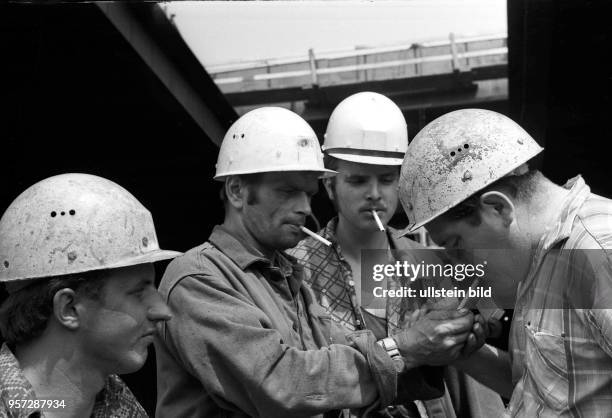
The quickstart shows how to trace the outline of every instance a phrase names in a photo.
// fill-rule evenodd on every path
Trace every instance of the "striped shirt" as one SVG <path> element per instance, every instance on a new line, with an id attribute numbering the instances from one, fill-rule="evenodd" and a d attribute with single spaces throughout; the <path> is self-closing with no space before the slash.
<path id="1" fill-rule="evenodd" d="M 519 287 L 510 338 L 513 382 L 516 386 L 506 413 L 513 417 L 609 417 L 612 413 L 612 308 L 612 259 L 609 251 L 612 247 L 612 201 L 593 194 L 579 175 L 564 186 L 571 191 L 559 211 L 559 216 L 541 239 L 535 251 L 529 273 Z"/>

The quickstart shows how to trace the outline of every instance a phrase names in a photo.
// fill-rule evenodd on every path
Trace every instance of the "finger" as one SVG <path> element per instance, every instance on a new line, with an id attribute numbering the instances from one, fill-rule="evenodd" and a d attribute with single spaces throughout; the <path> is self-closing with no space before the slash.
<path id="1" fill-rule="evenodd" d="M 461 355 L 463 348 L 463 346 L 461 345 L 457 345 L 450 351 L 449 356 L 453 361 L 458 359 Z"/>
<path id="2" fill-rule="evenodd" d="M 483 328 L 486 328 L 486 322 L 484 318 L 481 314 L 476 314 L 474 317 L 474 322 L 476 323 L 480 323 Z"/>
<path id="3" fill-rule="evenodd" d="M 473 320 L 473 316 L 470 312 L 470 314 L 458 318 L 446 320 L 440 320 L 438 324 L 435 327 L 435 331 L 439 334 L 446 334 L 450 335 L 463 333 L 468 332 L 472 330 Z"/>
<path id="4" fill-rule="evenodd" d="M 477 349 L 481 346 L 478 345 L 477 337 L 472 333 L 470 333 L 466 340 L 465 344 L 462 349 L 461 351 L 461 355 L 466 357 L 470 355 Z"/>
<path id="5" fill-rule="evenodd" d="M 468 337 L 468 341 L 471 341 L 470 346 L 468 353 L 470 353 L 478 349 L 483 346 L 486 340 L 487 336 L 486 332 L 483 330 L 486 329 L 479 324 L 478 323 L 476 327 L 476 332 L 471 333 L 470 337 Z"/>
<path id="6" fill-rule="evenodd" d="M 431 319 L 440 320 L 449 320 L 463 317 L 472 313 L 466 309 L 461 309 L 457 310 L 453 309 L 451 310 L 436 310 L 428 312 L 427 316 Z"/>
<path id="7" fill-rule="evenodd" d="M 484 319 L 480 314 L 474 316 L 474 320 L 472 329 L 475 334 L 477 328 L 484 334 L 485 338 L 488 336 L 488 327 Z"/>
<path id="8" fill-rule="evenodd" d="M 463 332 L 465 333 L 457 334 L 445 337 L 442 344 L 444 348 L 448 349 L 449 348 L 459 345 L 463 346 L 463 345 L 471 334 L 470 332 Z"/>
<path id="9" fill-rule="evenodd" d="M 472 333 L 475 337 L 478 343 L 483 344 L 487 337 L 487 327 L 478 322 L 475 322 L 472 328 Z"/>

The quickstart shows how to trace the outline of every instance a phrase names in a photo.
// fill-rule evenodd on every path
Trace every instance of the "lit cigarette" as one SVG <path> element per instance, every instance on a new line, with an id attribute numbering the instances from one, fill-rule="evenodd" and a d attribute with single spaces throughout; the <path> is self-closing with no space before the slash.
<path id="1" fill-rule="evenodd" d="M 476 297 L 474 297 L 466 296 L 460 303 L 457 308 L 457 310 L 462 309 L 466 306 L 468 302 L 469 302 L 473 299 L 480 299 Z M 479 280 L 477 277 L 472 283 L 469 288 L 471 289 L 475 288 L 478 284 Z M 469 291 L 468 289 L 468 293 L 469 295 Z"/>
<path id="2" fill-rule="evenodd" d="M 372 210 L 372 213 L 375 220 L 380 230 L 380 231 L 384 232 L 385 230 L 383 225 L 376 211 L 377 210 Z"/>
<path id="3" fill-rule="evenodd" d="M 331 246 L 331 242 L 317 234 L 303 226 L 299 228 L 306 234 L 310 236 L 319 241 L 327 246 Z"/>

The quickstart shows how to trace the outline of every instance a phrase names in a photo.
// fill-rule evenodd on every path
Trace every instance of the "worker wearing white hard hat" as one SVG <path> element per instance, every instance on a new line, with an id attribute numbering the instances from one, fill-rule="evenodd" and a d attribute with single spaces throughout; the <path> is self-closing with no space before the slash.
<path id="1" fill-rule="evenodd" d="M 338 214 L 318 233 L 333 244 L 326 247 L 313 238 L 305 238 L 291 252 L 304 267 L 305 279 L 311 286 L 318 300 L 335 320 L 352 330 L 370 329 L 381 339 L 397 333 L 407 327 L 414 344 L 408 354 L 414 358 L 416 366 L 449 364 L 468 351 L 475 349 L 484 342 L 483 327 L 477 325 L 466 348 L 466 340 L 458 341 L 455 346 L 432 345 L 424 346 L 418 339 L 443 340 L 437 333 L 440 328 L 430 327 L 432 319 L 425 315 L 409 325 L 406 320 L 421 308 L 414 298 L 372 297 L 375 292 L 370 274 L 362 274 L 364 249 L 370 258 L 378 256 L 381 260 L 368 260 L 374 264 L 395 263 L 397 257 L 416 265 L 424 258 L 429 263 L 441 263 L 436 254 L 417 242 L 402 236 L 388 224 L 398 205 L 398 186 L 399 172 L 408 144 L 408 128 L 402 112 L 393 101 L 381 94 L 372 92 L 361 92 L 348 97 L 338 104 L 331 114 L 327 127 L 323 147 L 326 167 L 337 171 L 339 175 L 324 180 L 324 186 Z M 454 411 L 451 400 L 446 393 L 446 397 L 427 402 L 407 403 L 395 406 L 393 413 L 400 416 L 415 416 L 448 417 L 467 413 L 467 409 Z M 374 285 L 386 289 L 402 288 L 401 279 L 395 276 Z M 451 319 L 448 311 L 448 318 L 437 315 L 435 322 L 451 326 L 463 319 Z M 428 369 L 427 374 L 431 380 L 442 374 L 442 370 Z M 487 404 L 492 404 L 490 397 L 502 407 L 500 396 L 487 396 Z M 476 392 L 487 392 L 486 388 L 479 387 Z"/>
<path id="2" fill-rule="evenodd" d="M 609 251 L 612 246 L 612 201 L 593 194 L 579 175 L 560 187 L 527 165 L 542 149 L 530 135 L 511 119 L 496 112 L 478 109 L 465 109 L 446 114 L 427 125 L 410 144 L 400 177 L 400 197 L 413 229 L 425 224 L 435 241 L 461 262 L 486 262 L 486 285 L 491 287 L 493 299 L 504 308 L 515 308 L 509 343 L 511 355 L 486 345 L 463 363 L 463 368 L 510 399 L 506 416 L 607 416 L 612 409 L 612 402 L 607 390 L 612 384 L 612 339 L 609 331 L 612 327 L 612 259 Z"/>
<path id="3" fill-rule="evenodd" d="M 302 279 L 302 271 L 296 260 L 284 252 L 303 238 L 302 228 L 311 211 L 310 198 L 318 189 L 318 178 L 335 173 L 323 167 L 323 157 L 316 135 L 302 118 L 286 109 L 269 107 L 247 112 L 230 127 L 221 145 L 215 178 L 224 182 L 225 216 L 223 224 L 215 227 L 207 241 L 171 262 L 159 287 L 177 320 L 167 323 L 158 348 L 158 394 L 157 417 L 318 416 L 345 408 L 374 408 L 391 403 L 397 395 L 397 381 L 405 366 L 401 359 L 391 357 L 370 332 L 348 333 L 330 320 Z M 387 347 L 397 357 L 402 347 Z"/>
<path id="4" fill-rule="evenodd" d="M 123 416 L 146 417 L 145 411 L 116 374 L 134 372 L 143 366 L 158 323 L 170 319 L 170 312 L 155 289 L 153 262 L 173 258 L 181 253 L 159 249 L 151 214 L 125 189 L 104 178 L 83 174 L 65 174 L 48 178 L 33 185 L 16 198 L 0 219 L 0 282 L 5 284 L 9 295 L 0 308 L 0 329 L 5 343 L 0 350 L 0 393 L 0 416 L 20 416 L 24 413 L 41 416 L 42 411 L 63 411 L 70 416 Z"/>

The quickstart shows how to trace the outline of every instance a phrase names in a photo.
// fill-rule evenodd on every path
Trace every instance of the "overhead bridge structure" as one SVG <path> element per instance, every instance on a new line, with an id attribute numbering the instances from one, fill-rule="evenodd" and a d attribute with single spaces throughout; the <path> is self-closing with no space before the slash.
<path id="1" fill-rule="evenodd" d="M 232 106 L 241 114 L 261 105 L 280 105 L 298 112 L 321 134 L 334 107 L 344 98 L 359 91 L 375 91 L 386 95 L 398 104 L 406 116 L 411 136 L 435 116 L 457 108 L 472 107 L 486 108 L 506 112 L 508 100 L 507 61 L 507 38 L 505 34 L 460 38 L 451 33 L 446 40 L 416 44 L 408 44 L 371 48 L 359 47 L 352 50 L 318 53 L 311 49 L 301 57 L 212 66 L 207 66 L 207 70 Z"/>

